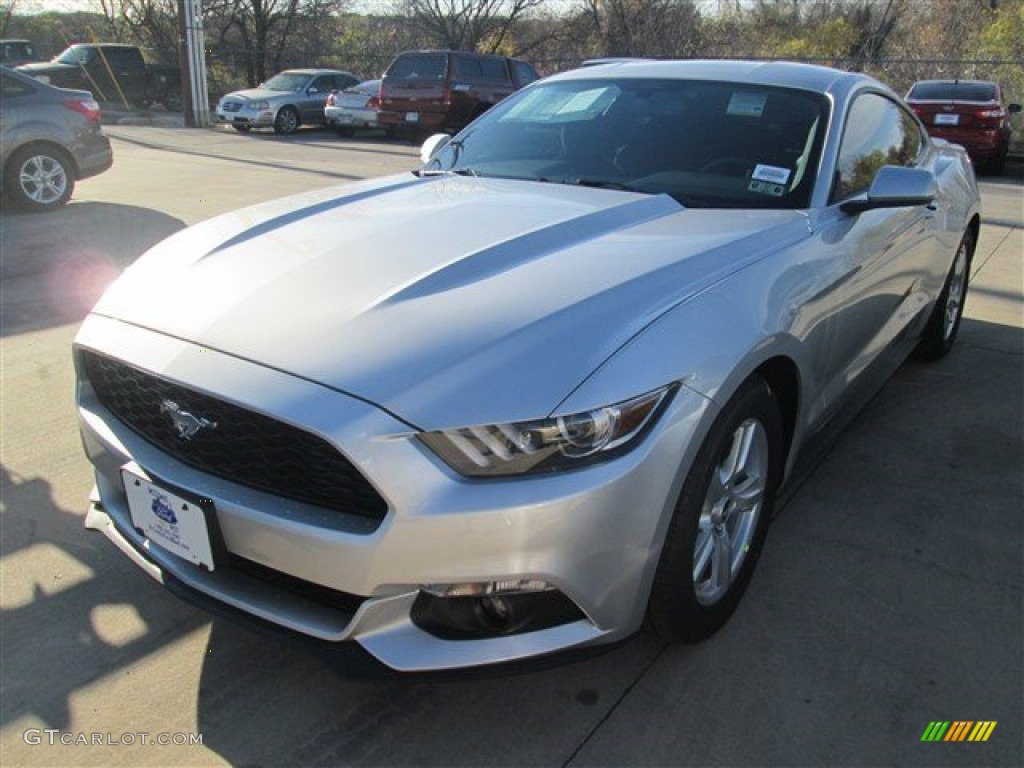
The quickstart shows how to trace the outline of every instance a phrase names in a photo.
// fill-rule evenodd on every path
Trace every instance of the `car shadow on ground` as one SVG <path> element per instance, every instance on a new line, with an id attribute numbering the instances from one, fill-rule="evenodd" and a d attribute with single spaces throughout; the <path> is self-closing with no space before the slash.
<path id="1" fill-rule="evenodd" d="M 2 301 L 0 336 L 6 337 L 25 332 L 53 327 L 81 320 L 113 279 L 151 246 L 186 226 L 184 222 L 155 210 L 140 207 L 94 202 L 72 202 L 58 211 L 35 214 L 12 213 L 5 210 L 0 214 L 0 294 Z"/>

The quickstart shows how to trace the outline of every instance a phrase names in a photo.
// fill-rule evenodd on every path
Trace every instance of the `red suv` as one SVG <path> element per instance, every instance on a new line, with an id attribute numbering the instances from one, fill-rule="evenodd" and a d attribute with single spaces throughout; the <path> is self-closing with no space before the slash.
<path id="1" fill-rule="evenodd" d="M 382 80 L 378 121 L 390 129 L 421 134 L 436 132 L 456 132 L 508 95 L 540 77 L 533 67 L 522 61 L 501 56 L 452 51 L 412 51 L 399 54 L 392 62 Z"/>
<path id="2" fill-rule="evenodd" d="M 920 118 L 931 135 L 964 146 L 975 163 L 997 174 L 1003 171 L 1009 147 L 1011 134 L 1010 115 L 1022 111 L 1019 104 L 1004 105 L 999 87 L 995 82 L 974 80 L 931 80 L 914 83 L 906 97 L 907 103 Z"/>

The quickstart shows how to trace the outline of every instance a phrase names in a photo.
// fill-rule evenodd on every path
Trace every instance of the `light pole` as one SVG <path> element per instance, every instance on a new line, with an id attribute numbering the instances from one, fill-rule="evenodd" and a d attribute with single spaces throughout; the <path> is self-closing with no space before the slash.
<path id="1" fill-rule="evenodd" d="M 179 20 L 181 35 L 180 57 L 184 116 L 186 124 L 191 127 L 205 127 L 209 122 L 209 111 L 204 32 L 202 17 L 202 0 L 178 0 Z"/>

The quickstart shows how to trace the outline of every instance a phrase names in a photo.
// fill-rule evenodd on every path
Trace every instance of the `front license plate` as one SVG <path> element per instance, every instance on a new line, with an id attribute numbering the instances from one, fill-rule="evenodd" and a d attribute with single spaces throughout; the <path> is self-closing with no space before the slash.
<path id="1" fill-rule="evenodd" d="M 198 503 L 170 492 L 132 470 L 121 469 L 133 525 L 138 529 L 154 544 L 182 558 L 198 565 L 203 565 L 210 571 L 214 570 L 214 565 L 205 513 Z"/>
<path id="2" fill-rule="evenodd" d="M 936 114 L 934 118 L 934 125 L 958 125 L 959 121 L 959 115 L 955 114 Z"/>
<path id="3" fill-rule="evenodd" d="M 406 122 L 413 123 L 417 123 L 419 119 L 419 115 L 418 112 L 407 112 L 405 116 Z"/>

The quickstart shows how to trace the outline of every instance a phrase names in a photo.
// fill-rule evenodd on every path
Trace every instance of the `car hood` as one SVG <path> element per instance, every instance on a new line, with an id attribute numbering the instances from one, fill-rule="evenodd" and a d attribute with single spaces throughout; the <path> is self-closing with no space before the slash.
<path id="1" fill-rule="evenodd" d="M 99 301 L 95 312 L 298 375 L 375 403 L 419 428 L 433 429 L 547 416 L 587 375 L 661 314 L 772 250 L 808 236 L 804 216 L 796 211 L 687 210 L 671 198 L 561 185 L 450 176 L 419 178 L 408 174 L 288 198 L 212 219 L 168 238 L 127 270 Z"/>
<path id="2" fill-rule="evenodd" d="M 253 88 L 232 92 L 225 95 L 223 99 L 231 98 L 252 101 L 268 100 L 284 98 L 292 96 L 292 92 L 272 90 L 261 88 Z"/>

